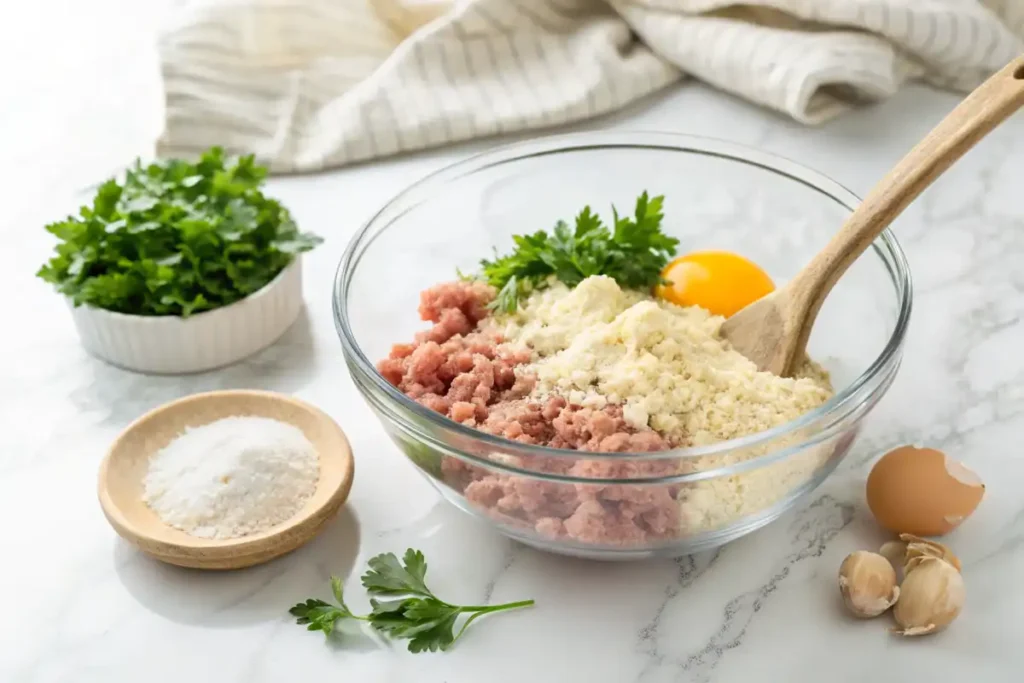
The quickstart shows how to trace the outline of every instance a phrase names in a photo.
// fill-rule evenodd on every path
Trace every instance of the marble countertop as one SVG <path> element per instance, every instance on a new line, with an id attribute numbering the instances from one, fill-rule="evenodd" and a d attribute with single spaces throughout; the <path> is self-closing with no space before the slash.
<path id="1" fill-rule="evenodd" d="M 306 261 L 306 313 L 278 344 L 257 356 L 221 371 L 183 378 L 147 377 L 120 371 L 90 357 L 79 346 L 65 304 L 32 275 L 51 247 L 40 223 L 71 210 L 80 198 L 54 178 L 95 181 L 111 169 L 98 155 L 102 136 L 65 151 L 79 170 L 49 174 L 46 188 L 23 176 L 19 220 L 1 224 L 0 285 L 6 307 L 0 345 L 0 593 L 0 681 L 15 683 L 264 682 L 319 680 L 444 683 L 589 680 L 616 683 L 720 682 L 1019 681 L 1024 659 L 1017 634 L 1024 601 L 1018 578 L 1024 567 L 1024 457 L 1019 452 L 1024 423 L 1024 206 L 1019 201 L 1024 169 L 1024 116 L 1018 116 L 970 153 L 901 217 L 896 230 L 911 260 L 917 298 L 902 371 L 856 448 L 837 472 L 798 509 L 758 532 L 717 551 L 684 558 L 631 564 L 591 563 L 552 556 L 516 545 L 445 505 L 388 441 L 348 378 L 330 315 L 331 280 L 342 249 L 361 222 L 405 184 L 488 143 L 416 155 L 316 176 L 273 179 L 269 189 L 291 208 L 302 225 L 328 238 Z M 307 547 L 265 566 L 235 573 L 203 573 L 162 566 L 126 546 L 105 522 L 96 499 L 96 472 L 104 450 L 120 429 L 149 408 L 188 393 L 235 386 L 290 392 L 325 409 L 348 431 L 358 463 L 352 496 L 338 519 Z M 879 623 L 847 619 L 837 598 L 836 570 L 848 551 L 877 545 L 880 538 L 863 505 L 863 480 L 873 458 L 888 447 L 910 441 L 943 448 L 977 470 L 990 487 L 979 511 L 949 540 L 964 560 L 968 599 L 963 616 L 946 633 L 915 641 L 896 639 Z M 633 110 L 579 128 L 668 130 L 716 136 L 774 151 L 816 168 L 861 194 L 956 102 L 956 97 L 916 87 L 819 129 L 807 129 L 695 84 L 686 84 Z M 536 608 L 479 622 L 449 654 L 415 655 L 356 636 L 332 645 L 292 624 L 285 610 L 300 598 L 327 595 L 329 574 L 349 574 L 352 587 L 367 557 L 412 546 L 423 549 L 431 565 L 430 582 L 439 594 L 470 603 L 536 598 Z M 108 147 L 124 155 L 140 152 L 150 129 L 135 120 L 121 128 L 106 121 Z"/>

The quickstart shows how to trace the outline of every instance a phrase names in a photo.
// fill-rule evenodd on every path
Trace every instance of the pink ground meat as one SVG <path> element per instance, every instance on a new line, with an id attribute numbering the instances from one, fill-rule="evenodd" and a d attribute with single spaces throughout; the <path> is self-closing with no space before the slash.
<path id="1" fill-rule="evenodd" d="M 498 335 L 480 330 L 477 324 L 487 316 L 494 290 L 482 283 L 450 282 L 428 289 L 421 294 L 420 317 L 435 324 L 417 335 L 413 344 L 395 344 L 388 358 L 377 364 L 382 375 L 409 397 L 456 421 L 516 442 L 599 453 L 664 451 L 671 446 L 656 432 L 635 430 L 627 425 L 618 406 L 597 410 L 568 404 L 563 398 L 553 397 L 542 403 L 526 399 L 534 385 L 534 378 L 515 374 L 515 367 L 530 362 L 530 351 L 505 344 Z M 518 475 L 505 475 L 446 456 L 441 463 L 446 482 L 461 492 L 469 502 L 505 522 L 528 528 L 548 538 L 566 538 L 599 545 L 633 545 L 674 535 L 679 528 L 679 508 L 675 498 L 677 487 L 663 485 L 575 484 L 551 482 Z M 671 462 L 549 457 L 502 457 L 508 464 L 533 471 L 594 479 L 653 477 L 672 474 L 675 467 Z"/>

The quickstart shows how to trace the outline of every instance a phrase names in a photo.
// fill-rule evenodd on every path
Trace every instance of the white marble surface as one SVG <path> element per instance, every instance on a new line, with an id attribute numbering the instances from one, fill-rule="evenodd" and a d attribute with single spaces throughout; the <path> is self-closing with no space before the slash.
<path id="1" fill-rule="evenodd" d="M 903 369 L 861 442 L 839 471 L 799 509 L 756 534 L 711 554 L 637 564 L 599 564 L 548 556 L 507 542 L 484 526 L 445 507 L 386 439 L 347 376 L 330 314 L 331 278 L 347 239 L 375 208 L 410 181 L 484 144 L 432 153 L 317 176 L 274 179 L 269 188 L 291 207 L 302 225 L 328 238 L 307 260 L 307 313 L 277 346 L 230 369 L 186 378 L 146 378 L 109 367 L 82 352 L 63 303 L 32 275 L 51 247 L 39 224 L 74 207 L 73 186 L 97 179 L 130 155 L 144 150 L 152 119 L 151 99 L 91 104 L 81 119 L 68 112 L 62 126 L 93 131 L 45 163 L 5 179 L 15 209 L 0 226 L 0 291 L 6 308 L 0 346 L 0 677 L 4 683 L 263 682 L 318 680 L 445 683 L 492 681 L 703 682 L 1020 681 L 1024 662 L 1018 630 L 1024 602 L 1019 578 L 1024 567 L 1024 463 L 1020 443 L 1024 428 L 1024 216 L 1024 116 L 1018 116 L 971 153 L 904 215 L 896 228 L 912 263 L 917 295 Z M 209 574 L 161 566 L 124 545 L 106 523 L 95 498 L 96 470 L 105 448 L 121 428 L 148 408 L 191 392 L 224 387 L 256 387 L 293 393 L 329 411 L 350 434 L 359 466 L 346 510 L 317 540 L 285 559 L 241 573 Z M 836 594 L 835 573 L 844 554 L 880 541 L 862 502 L 863 480 L 872 458 L 887 446 L 917 441 L 946 449 L 976 469 L 990 486 L 980 509 L 949 541 L 964 559 L 968 598 L 964 614 L 947 633 L 914 642 L 893 638 L 882 621 L 858 622 L 844 617 Z M 589 126 L 670 130 L 718 136 L 778 152 L 823 171 L 861 193 L 955 103 L 955 97 L 917 88 L 821 129 L 808 130 L 699 86 L 687 85 L 628 113 Z M 409 546 L 422 548 L 431 564 L 430 582 L 439 593 L 464 602 L 536 598 L 536 608 L 479 622 L 451 653 L 415 655 L 355 635 L 332 646 L 292 624 L 286 608 L 307 596 L 327 597 L 329 573 L 349 574 L 352 589 L 368 556 Z M 20 141 L 26 156 L 48 137 L 33 127 Z"/>

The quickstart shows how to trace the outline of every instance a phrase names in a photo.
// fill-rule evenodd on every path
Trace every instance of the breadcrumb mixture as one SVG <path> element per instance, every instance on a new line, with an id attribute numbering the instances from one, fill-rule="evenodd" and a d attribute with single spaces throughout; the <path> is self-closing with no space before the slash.
<path id="1" fill-rule="evenodd" d="M 626 422 L 636 428 L 650 427 L 678 446 L 706 445 L 756 433 L 788 422 L 825 403 L 833 394 L 827 373 L 814 362 L 806 362 L 792 379 L 758 371 L 753 363 L 732 348 L 718 335 L 724 319 L 697 307 L 681 307 L 634 292 L 624 292 L 612 278 L 597 276 L 588 278 L 572 290 L 554 281 L 549 288 L 534 293 L 514 315 L 495 318 L 491 322 L 509 343 L 521 344 L 533 350 L 534 361 L 516 368 L 518 374 L 537 376 L 533 396 L 564 395 L 574 404 L 598 408 L 610 403 L 622 406 Z"/>

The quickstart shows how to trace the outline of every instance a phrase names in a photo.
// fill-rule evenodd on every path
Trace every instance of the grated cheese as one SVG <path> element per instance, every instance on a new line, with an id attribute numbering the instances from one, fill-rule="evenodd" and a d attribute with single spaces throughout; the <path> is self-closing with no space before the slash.
<path id="1" fill-rule="evenodd" d="M 165 523 L 197 537 L 222 539 L 239 537 L 265 531 L 287 520 L 300 510 L 315 491 L 319 475 L 318 457 L 314 447 L 298 427 L 269 418 L 237 415 L 185 431 L 151 458 L 145 478 L 143 499 Z"/>

